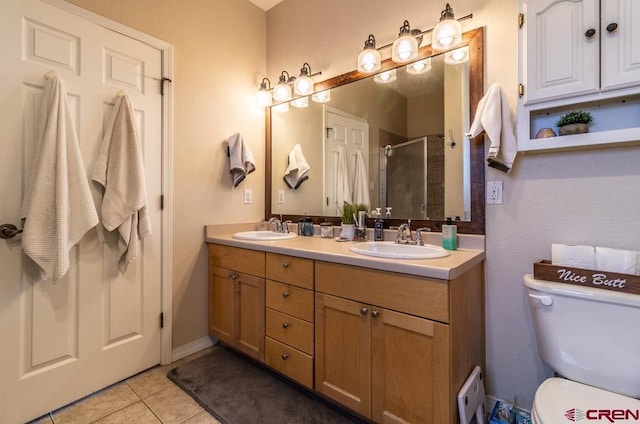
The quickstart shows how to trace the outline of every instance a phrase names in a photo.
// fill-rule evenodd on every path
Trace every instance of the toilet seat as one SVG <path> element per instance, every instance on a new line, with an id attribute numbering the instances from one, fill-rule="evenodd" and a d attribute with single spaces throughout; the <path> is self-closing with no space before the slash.
<path id="1" fill-rule="evenodd" d="M 632 398 L 562 378 L 549 378 L 540 385 L 536 392 L 532 412 L 533 422 L 537 424 L 550 424 L 578 422 L 586 418 L 590 418 L 585 422 L 596 423 L 609 423 L 606 417 L 607 412 L 613 410 L 629 411 L 634 414 L 640 414 L 640 400 Z M 605 414 L 605 418 L 595 419 L 599 414 Z M 636 422 L 632 418 L 629 422 Z"/>

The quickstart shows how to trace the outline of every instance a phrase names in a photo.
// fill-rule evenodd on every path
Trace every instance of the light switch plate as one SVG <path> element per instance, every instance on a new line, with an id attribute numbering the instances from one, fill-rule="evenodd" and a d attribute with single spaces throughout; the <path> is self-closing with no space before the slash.
<path id="1" fill-rule="evenodd" d="M 244 189 L 244 199 L 243 203 L 246 204 L 251 204 L 252 202 L 252 190 L 250 189 Z"/>
<path id="2" fill-rule="evenodd" d="M 284 204 L 285 202 L 285 197 L 284 190 L 278 190 L 277 195 L 278 193 L 277 203 L 280 204 Z"/>

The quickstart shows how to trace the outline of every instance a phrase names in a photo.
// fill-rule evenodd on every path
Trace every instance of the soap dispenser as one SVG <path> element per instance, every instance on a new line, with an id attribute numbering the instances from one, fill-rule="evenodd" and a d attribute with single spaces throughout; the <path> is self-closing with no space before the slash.
<path id="1" fill-rule="evenodd" d="M 446 219 L 446 224 L 442 225 L 442 248 L 449 250 L 457 250 L 457 226 L 452 223 L 452 219 L 448 216 Z"/>
<path id="2" fill-rule="evenodd" d="M 381 215 L 381 208 L 376 208 L 375 220 L 374 225 L 374 240 L 377 241 L 382 241 L 383 239 L 383 221 Z"/>

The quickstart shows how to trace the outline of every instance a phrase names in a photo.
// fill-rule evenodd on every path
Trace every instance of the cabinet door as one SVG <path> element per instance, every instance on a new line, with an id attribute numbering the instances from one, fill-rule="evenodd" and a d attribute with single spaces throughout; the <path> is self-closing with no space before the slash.
<path id="1" fill-rule="evenodd" d="M 522 78 L 524 82 L 524 100 L 526 104 L 583 94 L 599 92 L 599 0 L 523 0 L 522 8 L 524 15 L 523 39 Z M 586 35 L 588 29 L 593 29 L 595 33 L 591 36 Z"/>
<path id="2" fill-rule="evenodd" d="M 261 361 L 264 361 L 265 315 L 265 279 L 243 274 L 237 274 L 237 278 L 235 278 L 236 290 L 235 296 L 236 320 L 236 347 L 243 352 Z"/>
<path id="3" fill-rule="evenodd" d="M 223 342 L 232 345 L 234 334 L 234 314 L 235 292 L 234 273 L 226 269 L 215 266 L 209 266 L 208 319 L 209 334 L 216 337 Z"/>
<path id="4" fill-rule="evenodd" d="M 316 292 L 315 299 L 316 323 L 315 356 L 316 360 L 315 369 L 315 389 L 351 409 L 367 417 L 371 417 L 371 319 L 369 315 L 369 307 L 356 302 Z"/>
<path id="5" fill-rule="evenodd" d="M 450 423 L 452 419 L 452 399 L 449 375 L 450 366 L 449 345 L 449 327 L 444 324 L 389 310 L 372 309 L 372 418 L 375 422 L 386 423 Z"/>
<path id="6" fill-rule="evenodd" d="M 640 32 L 637 27 L 640 23 L 640 2 L 636 0 L 602 0 L 601 38 L 602 48 L 602 87 L 603 91 L 640 85 Z"/>

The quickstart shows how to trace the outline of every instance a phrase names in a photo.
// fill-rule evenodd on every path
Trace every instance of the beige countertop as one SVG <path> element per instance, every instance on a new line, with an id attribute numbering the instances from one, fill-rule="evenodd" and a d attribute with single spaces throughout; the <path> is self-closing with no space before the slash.
<path id="1" fill-rule="evenodd" d="M 451 252 L 447 257 L 431 259 L 389 259 L 366 256 L 354 253 L 349 250 L 351 245 L 358 242 L 338 242 L 334 239 L 322 238 L 318 236 L 308 237 L 298 236 L 292 239 L 273 241 L 257 241 L 237 240 L 232 237 L 234 232 L 252 228 L 245 228 L 236 224 L 227 234 L 221 226 L 205 226 L 205 242 L 237 247 L 330 262 L 421 276 L 446 280 L 455 279 L 485 259 L 484 242 L 484 236 L 466 235 L 459 235 L 459 244 L 462 248 Z M 426 243 L 439 245 L 440 233 L 428 234 Z"/>

